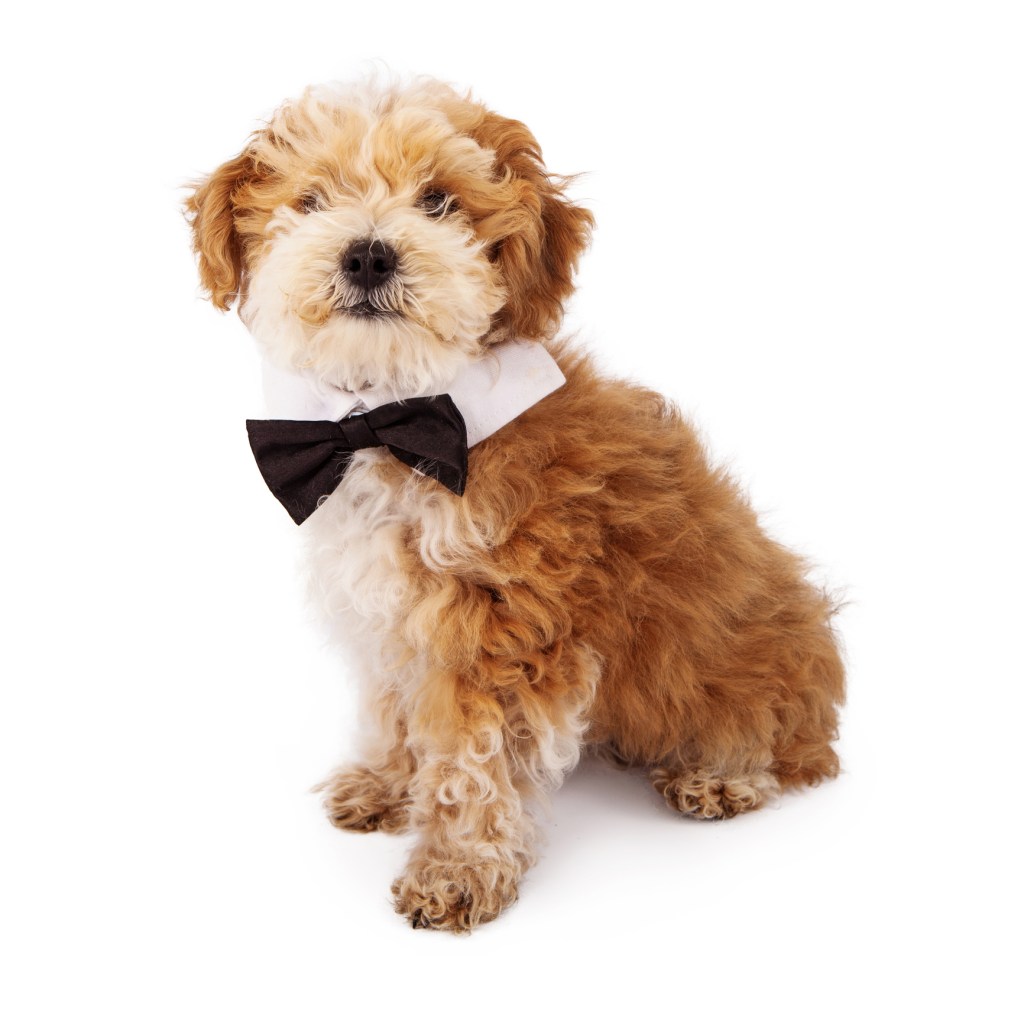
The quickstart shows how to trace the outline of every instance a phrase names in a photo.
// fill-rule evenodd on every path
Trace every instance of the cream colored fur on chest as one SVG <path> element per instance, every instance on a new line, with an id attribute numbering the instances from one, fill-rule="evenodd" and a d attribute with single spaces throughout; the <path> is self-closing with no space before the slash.
<path id="1" fill-rule="evenodd" d="M 377 472 L 376 464 L 393 457 L 384 450 L 357 452 L 341 484 L 306 523 L 308 555 L 317 595 L 331 624 L 343 624 L 339 631 L 348 639 L 358 636 L 361 647 L 373 638 L 380 642 L 404 634 L 403 623 L 419 596 L 411 559 L 437 574 L 469 561 L 488 546 L 488 538 L 482 535 L 466 514 L 459 498 L 414 473 L 384 474 Z M 362 620 L 362 628 L 352 629 L 352 615 Z"/>

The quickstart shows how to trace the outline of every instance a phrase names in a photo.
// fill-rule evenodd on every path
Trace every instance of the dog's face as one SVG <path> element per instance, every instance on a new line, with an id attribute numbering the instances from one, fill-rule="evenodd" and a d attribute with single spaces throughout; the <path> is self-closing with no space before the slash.
<path id="1" fill-rule="evenodd" d="M 543 338 L 556 328 L 578 258 L 589 237 L 592 215 L 564 198 L 564 184 L 546 173 L 536 141 L 523 124 L 500 117 L 438 82 L 421 82 L 408 89 L 315 87 L 281 108 L 240 154 L 202 182 L 188 201 L 202 281 L 215 305 L 226 310 L 237 296 L 242 318 L 273 361 L 291 368 L 312 368 L 324 381 L 350 389 L 381 385 L 412 394 L 427 394 L 446 386 L 460 366 L 492 343 L 510 337 Z"/>

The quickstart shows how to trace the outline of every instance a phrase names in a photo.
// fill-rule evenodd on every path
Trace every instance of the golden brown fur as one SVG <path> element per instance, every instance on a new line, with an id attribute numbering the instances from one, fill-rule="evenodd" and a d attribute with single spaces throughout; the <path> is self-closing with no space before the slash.
<path id="1" fill-rule="evenodd" d="M 373 641 L 368 656 L 369 707 L 377 725 L 362 762 L 325 785 L 331 820 L 348 829 L 417 830 L 421 840 L 394 890 L 397 908 L 417 925 L 469 930 L 515 900 L 521 875 L 535 857 L 531 804 L 570 770 L 583 744 L 605 749 L 622 763 L 643 767 L 670 805 L 697 818 L 727 817 L 758 806 L 780 789 L 836 776 L 836 707 L 843 699 L 843 670 L 830 625 L 833 606 L 806 578 L 802 561 L 766 537 L 733 482 L 710 466 L 695 433 L 659 394 L 598 376 L 587 358 L 564 342 L 548 342 L 568 381 L 563 387 L 471 450 L 468 490 L 460 499 L 379 452 L 363 454 L 309 525 L 314 561 L 329 609 L 356 609 Z M 297 275 L 290 303 L 269 319 L 264 310 L 277 263 L 289 274 L 296 256 L 348 231 L 346 217 L 364 215 L 410 254 L 394 330 L 417 321 L 404 352 L 441 384 L 456 359 L 478 359 L 490 344 L 511 337 L 548 339 L 555 329 L 592 221 L 545 171 L 529 131 L 434 83 L 419 83 L 413 90 L 373 93 L 371 100 L 308 96 L 282 109 L 241 154 L 200 185 L 189 201 L 203 285 L 221 308 L 251 288 L 245 313 L 269 353 L 347 381 L 356 371 L 398 380 L 401 358 L 361 324 L 350 324 L 329 268 L 309 285 Z M 436 272 L 467 325 L 483 312 L 483 330 L 452 328 L 421 282 Z M 420 216 L 415 203 L 428 187 L 458 198 L 458 209 L 441 226 Z M 336 296 L 303 321 L 313 293 Z M 465 258 L 458 282 L 447 281 L 444 269 Z M 302 218 L 314 189 L 318 221 Z"/>

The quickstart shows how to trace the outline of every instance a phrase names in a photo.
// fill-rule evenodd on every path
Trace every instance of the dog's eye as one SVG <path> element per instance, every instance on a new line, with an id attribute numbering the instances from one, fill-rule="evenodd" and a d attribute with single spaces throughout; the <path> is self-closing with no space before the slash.
<path id="1" fill-rule="evenodd" d="M 299 200 L 299 204 L 302 212 L 307 213 L 315 212 L 323 209 L 327 206 L 324 198 L 320 193 L 314 190 L 310 190 L 302 194 Z"/>
<path id="2" fill-rule="evenodd" d="M 433 218 L 439 218 L 456 207 L 454 198 L 449 194 L 439 190 L 431 189 L 421 196 L 417 204 L 427 215 Z"/>

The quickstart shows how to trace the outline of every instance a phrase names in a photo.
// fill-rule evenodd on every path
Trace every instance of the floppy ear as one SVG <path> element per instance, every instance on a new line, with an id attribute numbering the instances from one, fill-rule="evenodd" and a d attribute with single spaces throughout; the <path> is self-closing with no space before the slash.
<path id="1" fill-rule="evenodd" d="M 246 184 L 253 176 L 255 164 L 250 152 L 245 152 L 225 163 L 199 184 L 185 202 L 186 213 L 193 230 L 193 249 L 197 256 L 202 285 L 217 308 L 227 310 L 237 296 L 242 276 L 242 249 L 235 223 L 235 197 L 240 187 Z"/>
<path id="2" fill-rule="evenodd" d="M 594 218 L 591 212 L 571 202 L 564 193 L 571 180 L 548 174 L 543 163 L 540 146 L 523 123 L 485 111 L 482 120 L 468 131 L 480 145 L 495 152 L 497 173 L 504 175 L 524 216 L 515 218 L 517 228 L 498 240 L 495 261 L 500 267 L 509 298 L 497 317 L 495 334 L 529 339 L 548 336 L 558 328 L 563 311 L 562 303 L 571 293 L 579 257 L 588 245 Z"/>

